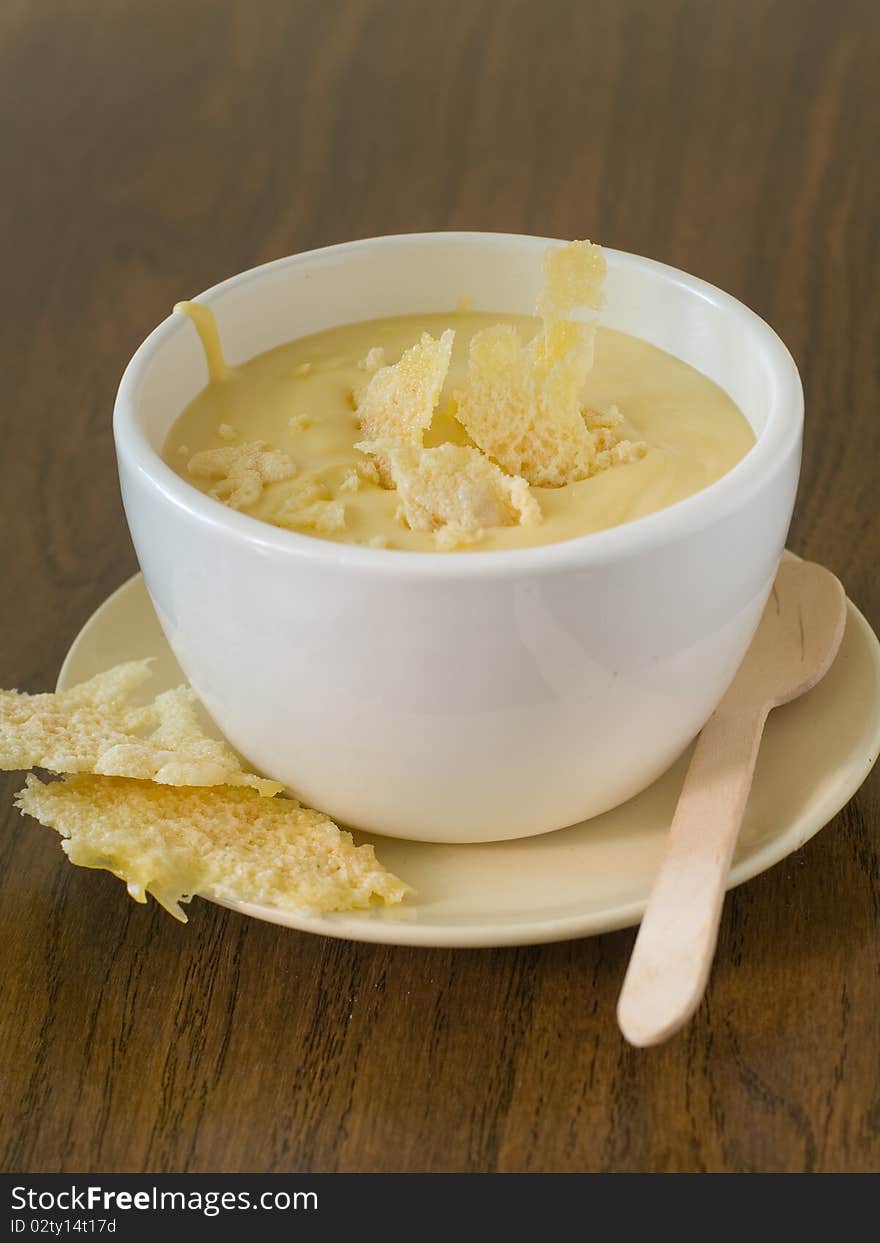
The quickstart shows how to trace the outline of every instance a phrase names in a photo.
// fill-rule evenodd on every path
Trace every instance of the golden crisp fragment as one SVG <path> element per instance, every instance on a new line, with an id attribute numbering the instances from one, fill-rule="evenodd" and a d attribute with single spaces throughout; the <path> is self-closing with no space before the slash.
<path id="1" fill-rule="evenodd" d="M 647 454 L 647 444 L 643 441 L 635 441 L 622 436 L 621 431 L 625 422 L 624 417 L 616 405 L 610 405 L 606 411 L 585 410 L 584 415 L 585 422 L 594 437 L 596 449 L 595 464 L 596 470 L 606 469 L 612 466 L 628 464 L 639 460 Z"/>
<path id="2" fill-rule="evenodd" d="M 456 416 L 476 445 L 510 474 L 519 475 L 536 486 L 559 487 L 590 476 L 608 467 L 642 454 L 641 448 L 620 441 L 611 422 L 591 425 L 583 408 L 583 388 L 593 363 L 595 324 L 577 322 L 567 318 L 580 307 L 600 308 L 606 264 L 601 248 L 583 240 L 547 251 L 544 261 L 545 284 L 536 307 L 544 323 L 541 331 L 530 343 L 524 343 L 514 326 L 501 325 L 481 331 L 471 341 L 468 372 L 464 384 L 455 392 Z"/>
<path id="3" fill-rule="evenodd" d="M 471 341 L 468 373 L 464 385 L 456 391 L 457 417 L 477 446 L 511 475 L 519 475 L 534 485 L 556 487 L 590 475 L 596 447 L 581 413 L 581 393 L 590 362 L 584 349 L 573 348 L 561 356 L 542 377 L 535 375 L 534 350 L 523 342 L 514 325 L 498 325 L 476 334 Z"/>
<path id="4" fill-rule="evenodd" d="M 370 483 L 378 486 L 380 483 L 380 478 L 377 466 L 372 460 L 366 458 L 358 461 L 355 465 L 355 469 L 361 481 L 366 483 Z"/>
<path id="5" fill-rule="evenodd" d="M 453 524 L 449 524 L 436 530 L 434 536 L 436 549 L 441 552 L 454 551 L 475 543 L 483 532 L 478 530 L 474 531 L 465 529 Z"/>
<path id="6" fill-rule="evenodd" d="M 366 356 L 358 362 L 358 368 L 369 373 L 374 373 L 386 365 L 385 351 L 383 347 L 373 347 L 368 352 Z"/>
<path id="7" fill-rule="evenodd" d="M 20 810 L 55 830 L 65 839 L 62 845 L 72 864 L 109 870 L 124 881 L 133 899 L 144 903 L 148 892 L 178 919 L 187 920 L 180 905 L 196 894 L 222 901 L 243 901 L 298 912 L 329 912 L 370 907 L 374 899 L 386 904 L 401 902 L 409 887 L 377 863 L 372 845 L 356 847 L 350 834 L 339 829 L 329 818 L 288 798 L 263 799 L 251 790 L 235 787 L 173 789 L 142 781 L 81 775 L 46 784 L 31 776 L 15 801 Z"/>
<path id="8" fill-rule="evenodd" d="M 282 492 L 265 516 L 272 524 L 290 530 L 312 531 L 324 535 L 336 533 L 345 528 L 345 504 L 342 499 L 334 498 L 328 481 L 323 477 L 328 471 L 319 469 L 303 475 Z"/>
<path id="9" fill-rule="evenodd" d="M 11 696 L 36 702 L 50 701 L 67 706 L 102 708 L 115 708 L 131 697 L 151 676 L 151 658 L 123 663 L 101 672 L 89 679 L 62 692 L 46 693 L 28 696 L 16 691 L 0 691 L 0 696 Z"/>
<path id="10" fill-rule="evenodd" d="M 124 664 L 64 692 L 30 695 L 14 691 L 0 691 L 0 768 L 12 770 L 40 767 L 56 773 L 87 773 L 130 777 L 171 785 L 247 785 L 270 797 L 282 788 L 280 784 L 244 771 L 237 757 L 226 744 L 206 735 L 196 717 L 194 692 L 184 686 L 164 693 L 145 706 L 132 704 L 128 699 L 150 675 L 148 660 Z"/>
<path id="11" fill-rule="evenodd" d="M 535 524 L 541 520 L 541 511 L 525 480 L 508 476 L 477 449 L 447 443 L 428 449 L 390 440 L 363 443 L 357 447 L 367 452 L 381 454 L 388 462 L 392 479 L 400 500 L 400 515 L 412 530 L 439 531 L 450 527 L 458 543 L 462 533 L 475 533 L 488 527 Z M 450 533 L 440 541 L 440 546 L 449 546 Z"/>
<path id="12" fill-rule="evenodd" d="M 282 451 L 270 448 L 266 442 L 258 441 L 203 450 L 195 454 L 188 463 L 187 470 L 193 477 L 215 480 L 215 485 L 210 490 L 210 494 L 231 508 L 241 509 L 254 504 L 260 497 L 266 484 L 292 478 L 297 468 L 290 457 Z"/>
<path id="13" fill-rule="evenodd" d="M 339 493 L 353 493 L 359 490 L 362 482 L 362 478 L 355 466 L 346 469 L 343 478 L 338 487 Z"/>
<path id="14" fill-rule="evenodd" d="M 583 307 L 599 310 L 604 304 L 603 288 L 606 274 L 606 262 L 601 246 L 585 240 L 577 240 L 560 247 L 550 248 L 544 254 L 543 263 L 545 282 L 537 302 L 536 311 L 545 322 L 556 319 L 566 319 L 577 309 Z"/>
<path id="15" fill-rule="evenodd" d="M 415 441 L 420 444 L 423 433 L 429 426 L 448 371 L 455 331 L 447 329 L 437 341 L 425 332 L 417 343 L 405 352 L 396 364 L 381 367 L 375 371 L 363 392 L 357 399 L 356 413 L 365 439 L 390 438 Z"/>
<path id="16" fill-rule="evenodd" d="M 288 520 L 288 525 L 296 529 L 310 530 L 323 535 L 336 533 L 344 530 L 346 525 L 344 500 L 323 500 L 319 499 L 295 511 Z"/>

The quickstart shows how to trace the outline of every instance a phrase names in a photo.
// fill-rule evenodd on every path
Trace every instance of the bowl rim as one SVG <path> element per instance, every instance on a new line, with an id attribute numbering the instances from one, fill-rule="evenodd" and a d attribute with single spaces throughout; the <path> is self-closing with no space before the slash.
<path id="1" fill-rule="evenodd" d="M 603 246 L 609 264 L 645 270 L 688 291 L 747 324 L 763 345 L 774 383 L 766 424 L 749 450 L 731 470 L 702 489 L 660 510 L 612 527 L 557 542 L 514 549 L 467 551 L 466 555 L 452 556 L 433 551 L 379 549 L 333 541 L 281 528 L 232 509 L 194 487 L 175 472 L 149 442 L 137 416 L 137 395 L 144 373 L 172 335 L 190 328 L 183 316 L 172 313 L 151 331 L 132 357 L 121 378 L 114 405 L 113 429 L 119 463 L 134 467 L 168 503 L 194 519 L 262 551 L 303 558 L 346 570 L 444 579 L 531 574 L 595 566 L 637 555 L 705 529 L 748 503 L 765 480 L 786 461 L 801 439 L 804 404 L 800 376 L 790 352 L 774 330 L 749 307 L 708 282 L 658 261 Z M 564 244 L 567 240 L 510 233 L 463 231 L 435 231 L 376 236 L 330 245 L 279 258 L 226 278 L 191 300 L 209 305 L 235 288 L 266 278 L 284 267 L 306 266 L 320 258 L 344 258 L 347 253 L 367 247 L 392 249 L 439 244 L 502 246 L 518 244 L 541 254 L 548 245 Z"/>

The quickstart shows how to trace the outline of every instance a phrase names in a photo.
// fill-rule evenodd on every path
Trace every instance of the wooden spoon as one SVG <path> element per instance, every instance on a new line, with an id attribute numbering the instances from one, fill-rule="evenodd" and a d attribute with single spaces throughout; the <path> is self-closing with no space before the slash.
<path id="1" fill-rule="evenodd" d="M 663 1041 L 687 1021 L 702 999 L 713 957 L 729 868 L 754 773 L 760 739 L 770 710 L 807 692 L 826 674 L 838 650 L 845 626 L 846 600 L 840 581 L 818 564 L 786 558 L 780 565 L 771 594 L 751 646 L 728 691 L 700 734 L 674 815 L 667 847 L 639 930 L 619 1000 L 617 1014 L 621 1030 L 631 1045 L 649 1046 Z"/>

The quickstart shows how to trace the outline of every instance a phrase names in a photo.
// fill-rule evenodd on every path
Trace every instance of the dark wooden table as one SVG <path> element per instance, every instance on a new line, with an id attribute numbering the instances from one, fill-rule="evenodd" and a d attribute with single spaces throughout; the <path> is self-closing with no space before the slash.
<path id="1" fill-rule="evenodd" d="M 805 465 L 790 546 L 832 567 L 876 626 L 880 619 L 877 467 L 880 431 L 876 65 L 880 56 L 880 9 L 875 0 L 431 0 L 7 0 L 0 6 L 2 383 L 0 685 L 49 689 L 78 626 L 136 567 L 117 492 L 109 422 L 116 383 L 133 349 L 176 300 L 271 257 L 353 237 L 454 226 L 593 238 L 683 267 L 734 293 L 777 327 L 803 370 L 808 406 Z M 880 1166 L 877 775 L 816 840 L 729 899 L 709 998 L 688 1030 L 662 1049 L 638 1053 L 623 1044 L 613 1010 L 633 932 L 544 947 L 491 951 L 427 951 L 345 944 L 280 930 L 196 901 L 188 928 L 130 902 L 117 879 L 68 866 L 53 834 L 21 819 L 9 806 L 21 775 L 2 777 L 0 1082 L 1 1168 L 12 1171 L 863 1171 Z"/>

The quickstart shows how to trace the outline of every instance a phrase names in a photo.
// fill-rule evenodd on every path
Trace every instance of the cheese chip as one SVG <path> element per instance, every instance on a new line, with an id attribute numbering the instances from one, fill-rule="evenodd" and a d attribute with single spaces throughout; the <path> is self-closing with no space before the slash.
<path id="1" fill-rule="evenodd" d="M 355 466 L 346 468 L 343 478 L 338 487 L 338 493 L 350 493 L 357 492 L 360 488 L 362 482 L 362 478 Z"/>
<path id="2" fill-rule="evenodd" d="M 209 491 L 211 495 L 233 509 L 240 509 L 255 504 L 267 483 L 291 479 L 297 469 L 290 457 L 282 451 L 270 448 L 263 440 L 239 444 L 203 450 L 195 454 L 188 463 L 188 472 L 194 477 L 216 480 L 215 486 Z"/>
<path id="3" fill-rule="evenodd" d="M 529 343 L 528 350 L 532 375 L 536 382 L 545 379 L 555 365 L 570 356 L 576 356 L 585 378 L 591 369 L 594 359 L 595 326 L 566 320 L 555 320 L 546 322 L 544 329 Z"/>
<path id="4" fill-rule="evenodd" d="M 336 465 L 329 468 L 316 470 L 303 475 L 281 492 L 263 516 L 274 525 L 291 530 L 312 531 L 326 535 L 344 530 L 346 524 L 344 500 L 333 498 L 329 482 L 324 476 L 337 470 Z"/>
<path id="5" fill-rule="evenodd" d="M 391 476 L 400 500 L 400 513 L 411 530 L 439 531 L 451 528 L 438 542 L 439 547 L 450 547 L 462 541 L 461 534 L 481 531 L 487 527 L 535 524 L 541 520 L 541 511 L 525 480 L 508 476 L 477 449 L 447 443 L 428 449 L 390 440 L 363 442 L 357 446 L 363 451 L 380 454 L 387 460 Z"/>
<path id="6" fill-rule="evenodd" d="M 594 437 L 596 448 L 596 468 L 601 469 L 634 462 L 644 457 L 647 452 L 647 444 L 643 441 L 634 441 L 620 436 L 625 424 L 625 419 L 617 406 L 611 405 L 606 412 L 586 410 L 583 418 Z"/>
<path id="7" fill-rule="evenodd" d="M 513 326 L 501 325 L 484 330 L 472 337 L 466 381 L 455 393 L 456 416 L 476 445 L 510 474 L 521 476 L 534 486 L 559 487 L 586 478 L 628 457 L 629 448 L 613 455 L 619 440 L 609 424 L 602 427 L 600 436 L 585 418 L 582 403 L 583 388 L 593 363 L 595 324 L 574 322 L 567 317 L 579 307 L 599 308 L 602 304 L 602 288 L 606 267 L 601 248 L 585 240 L 547 251 L 544 258 L 545 283 L 536 307 L 543 321 L 542 331 L 526 345 Z"/>
<path id="8" fill-rule="evenodd" d="M 310 530 L 320 534 L 333 534 L 344 530 L 346 525 L 344 501 L 339 499 L 332 500 L 318 499 L 290 513 L 284 524 L 294 529 Z"/>
<path id="9" fill-rule="evenodd" d="M 595 444 L 581 414 L 581 393 L 589 368 L 589 354 L 582 349 L 571 349 L 550 365 L 545 374 L 535 373 L 535 351 L 524 343 L 513 325 L 498 325 L 479 332 L 471 340 L 468 375 L 463 386 L 456 391 L 457 417 L 477 446 L 510 474 L 521 476 L 533 485 L 556 487 L 587 477 L 593 468 Z"/>
<path id="10" fill-rule="evenodd" d="M 601 246 L 582 240 L 577 240 L 560 247 L 549 249 L 545 252 L 543 260 L 545 283 L 537 302 L 536 311 L 546 324 L 556 319 L 565 319 L 580 306 L 598 310 L 604 305 L 603 287 L 606 274 L 606 263 Z"/>
<path id="11" fill-rule="evenodd" d="M 31 695 L 11 690 L 0 690 L 0 769 L 11 771 L 37 766 L 56 771 L 90 771 L 99 750 L 127 740 L 141 725 L 144 709 L 127 704 L 128 699 L 150 676 L 150 661 L 126 662 L 62 693 L 42 693 Z"/>
<path id="12" fill-rule="evenodd" d="M 145 779 L 168 785 L 247 785 L 270 797 L 279 791 L 282 785 L 245 772 L 233 752 L 223 743 L 205 735 L 196 717 L 194 692 L 184 687 L 163 693 L 145 707 L 131 704 L 127 699 L 149 675 L 149 661 L 124 664 L 65 692 L 30 695 L 13 691 L 0 691 L 0 768 L 10 770 L 38 767 L 59 773 L 89 773 Z"/>
<path id="13" fill-rule="evenodd" d="M 380 480 L 378 470 L 374 462 L 368 459 L 357 461 L 354 468 L 358 476 L 361 481 L 369 484 L 380 485 Z"/>
<path id="14" fill-rule="evenodd" d="M 18 808 L 64 837 L 63 848 L 74 865 L 106 869 L 123 879 L 132 898 L 144 903 L 148 892 L 183 923 L 187 920 L 180 906 L 195 894 L 221 901 L 245 901 L 297 912 L 328 912 L 369 907 L 374 898 L 389 905 L 401 901 L 409 887 L 378 864 L 372 845 L 356 847 L 350 834 L 339 829 L 329 818 L 288 798 L 262 799 L 251 790 L 223 786 L 211 789 L 173 789 L 131 779 L 77 776 L 46 784 L 31 776 L 16 800 Z"/>
<path id="15" fill-rule="evenodd" d="M 385 351 L 383 347 L 373 347 L 368 352 L 366 356 L 358 362 L 358 368 L 369 373 L 374 373 L 386 365 L 385 356 Z"/>
<path id="16" fill-rule="evenodd" d="M 543 262 L 545 282 L 535 308 L 543 323 L 542 331 L 531 344 L 533 374 L 537 380 L 545 378 L 554 366 L 571 352 L 578 356 L 578 367 L 588 374 L 594 362 L 595 321 L 577 322 L 570 319 L 571 314 L 582 306 L 597 310 L 604 305 L 603 285 L 606 273 L 606 264 L 602 248 L 588 241 L 574 241 L 563 246 L 545 251 Z"/>
<path id="17" fill-rule="evenodd" d="M 35 703 L 50 700 L 57 704 L 73 707 L 113 708 L 118 706 L 140 688 L 151 676 L 151 659 L 122 663 L 62 692 L 40 694 L 24 697 Z M 17 691 L 0 691 L 0 703 L 3 696 L 21 696 Z"/>
<path id="18" fill-rule="evenodd" d="M 396 364 L 381 367 L 373 373 L 369 383 L 357 400 L 356 409 L 359 425 L 367 440 L 387 439 L 408 440 L 421 445 L 423 433 L 430 425 L 449 367 L 455 330 L 447 329 L 437 341 L 425 332 L 417 343 L 405 352 Z M 387 464 L 378 458 L 377 464 L 383 479 L 387 483 Z"/>

